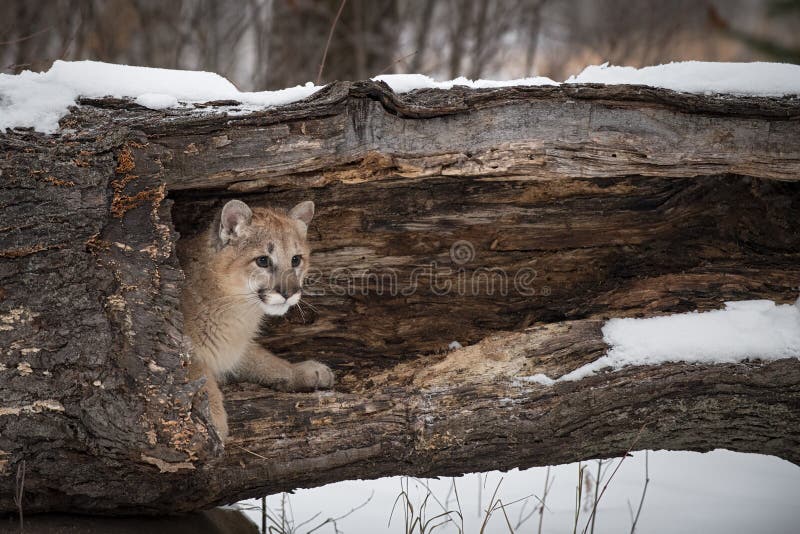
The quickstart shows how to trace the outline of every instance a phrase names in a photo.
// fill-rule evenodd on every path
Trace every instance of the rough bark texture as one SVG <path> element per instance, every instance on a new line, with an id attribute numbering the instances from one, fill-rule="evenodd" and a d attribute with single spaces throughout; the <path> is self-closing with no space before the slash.
<path id="1" fill-rule="evenodd" d="M 707 366 L 680 364 L 633 368 L 547 387 L 515 379 L 542 371 L 555 378 L 601 355 L 605 349 L 600 332 L 602 318 L 715 308 L 724 300 L 754 298 L 793 301 L 800 279 L 800 100 L 688 95 L 641 87 L 575 86 L 415 92 L 401 97 L 376 83 L 338 83 L 303 102 L 272 110 L 234 114 L 235 102 L 217 102 L 195 110 L 152 111 L 113 99 L 85 100 L 64 121 L 56 137 L 18 131 L 0 135 L 0 203 L 0 511 L 13 512 L 16 474 L 25 472 L 23 507 L 29 512 L 59 510 L 110 513 L 185 511 L 251 496 L 349 478 L 395 474 L 436 475 L 556 463 L 621 454 L 629 447 L 710 450 L 716 447 L 773 454 L 800 464 L 800 361 Z M 254 204 L 287 206 L 310 197 L 319 210 L 310 232 L 317 271 L 311 308 L 268 323 L 263 343 L 289 358 L 318 358 L 336 367 L 340 382 L 335 392 L 284 395 L 251 385 L 229 385 L 226 390 L 233 437 L 223 451 L 206 425 L 206 407 L 197 382 L 187 382 L 178 302 L 182 277 L 173 242 L 204 227 L 220 204 L 233 196 Z M 453 339 L 472 347 L 446 352 Z"/>

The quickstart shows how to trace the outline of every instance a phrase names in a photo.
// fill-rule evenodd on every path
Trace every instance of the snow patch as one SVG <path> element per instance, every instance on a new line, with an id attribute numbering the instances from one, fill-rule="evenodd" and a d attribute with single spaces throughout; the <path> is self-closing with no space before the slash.
<path id="1" fill-rule="evenodd" d="M 232 100 L 261 109 L 285 104 L 304 99 L 321 88 L 311 83 L 277 91 L 241 92 L 227 79 L 215 73 L 199 71 L 188 71 L 121 65 L 92 61 L 69 62 L 59 60 L 54 62 L 49 71 L 39 73 L 25 71 L 17 75 L 0 74 L 0 131 L 17 127 L 31 127 L 40 132 L 51 133 L 57 132 L 59 119 L 67 114 L 69 106 L 74 105 L 78 97 L 98 98 L 102 97 L 133 98 L 138 104 L 153 109 L 177 108 L 182 103 L 205 102 L 219 100 Z"/>
<path id="2" fill-rule="evenodd" d="M 686 61 L 642 68 L 602 65 L 587 66 L 580 74 L 572 76 L 563 83 L 568 84 L 597 83 L 611 85 L 627 84 L 640 85 L 669 89 L 676 91 L 705 94 L 729 94 L 749 96 L 780 96 L 800 94 L 800 65 L 762 62 L 745 63 Z M 534 77 L 504 81 L 484 80 L 472 80 L 462 77 L 448 81 L 438 82 L 427 76 L 419 74 L 393 74 L 374 77 L 373 81 L 383 81 L 397 93 L 403 93 L 418 89 L 449 89 L 460 86 L 476 89 L 517 86 L 552 86 L 561 84 L 545 77 Z"/>
<path id="3" fill-rule="evenodd" d="M 542 373 L 538 373 L 531 376 L 520 377 L 519 380 L 523 382 L 533 383 L 537 383 L 541 385 L 548 386 L 555 384 L 555 380 Z"/>
<path id="4" fill-rule="evenodd" d="M 660 362 L 677 361 L 712 363 L 729 363 L 751 358 L 770 360 L 792 357 L 800 357 L 800 308 L 794 305 L 777 305 L 771 300 L 755 300 L 751 301 L 726 302 L 724 309 L 700 313 L 696 312 L 644 319 L 613 319 L 607 322 L 603 329 L 604 339 L 612 347 L 607 356 L 617 364 L 650 364 L 654 359 Z"/>
<path id="5" fill-rule="evenodd" d="M 307 82 L 306 84 L 278 90 L 255 92 L 237 92 L 237 96 L 230 98 L 249 105 L 268 107 L 283 105 L 301 100 L 310 96 L 324 86 L 316 86 L 311 82 Z"/>
<path id="6" fill-rule="evenodd" d="M 800 94 L 800 65 L 762 62 L 745 63 L 687 61 L 640 68 L 603 65 L 588 66 L 579 74 L 571 77 L 563 83 L 572 84 L 599 83 L 612 85 L 625 84 L 645 85 L 685 92 L 707 94 L 722 93 L 751 96 L 779 96 Z"/>
<path id="7" fill-rule="evenodd" d="M 754 300 L 750 301 L 726 302 L 724 309 L 705 312 L 694 312 L 642 319 L 632 318 L 615 318 L 607 321 L 602 330 L 605 342 L 612 348 L 604 356 L 554 380 L 543 374 L 517 378 L 521 381 L 550 385 L 556 382 L 580 380 L 606 368 L 617 370 L 630 365 L 655 365 L 671 362 L 683 362 L 713 364 L 738 362 L 748 359 L 755 359 L 771 361 L 786 358 L 800 358 L 800 299 L 794 304 L 777 305 L 771 300 Z"/>
<path id="8" fill-rule="evenodd" d="M 92 61 L 67 62 L 59 60 L 47 72 L 37 73 L 25 71 L 18 75 L 0 74 L 0 131 L 17 127 L 31 127 L 40 132 L 52 133 L 57 131 L 59 119 L 64 116 L 79 97 L 101 98 L 106 96 L 135 99 L 140 105 L 153 109 L 169 109 L 192 103 L 225 100 L 240 102 L 241 106 L 224 109 L 228 115 L 240 115 L 301 100 L 310 96 L 321 88 L 310 82 L 304 85 L 275 91 L 241 92 L 229 81 L 216 73 L 119 65 Z M 689 61 L 642 68 L 603 65 L 586 67 L 579 75 L 570 77 L 565 83 L 641 84 L 692 93 L 723 93 L 757 96 L 800 95 L 800 65 L 758 62 L 752 63 L 720 63 Z M 510 80 L 473 80 L 463 77 L 439 82 L 422 74 L 393 74 L 376 76 L 372 80 L 384 82 L 398 94 L 425 88 L 448 89 L 458 86 L 477 89 L 517 86 L 556 86 L 560 84 L 546 77 L 533 77 Z"/>
<path id="9" fill-rule="evenodd" d="M 493 88 L 516 86 L 543 86 L 547 85 L 556 86 L 560 84 L 547 77 L 534 77 L 502 81 L 490 80 L 473 80 L 463 77 L 459 77 L 450 81 L 437 82 L 433 78 L 419 74 L 391 74 L 373 77 L 372 81 L 384 82 L 396 93 L 401 94 L 417 89 L 451 89 L 457 86 L 461 86 L 474 89 Z"/>
<path id="10" fill-rule="evenodd" d="M 179 103 L 178 99 L 173 95 L 157 93 L 145 93 L 140 95 L 135 99 L 135 103 L 147 108 L 157 110 L 165 109 L 174 107 L 178 107 Z"/>

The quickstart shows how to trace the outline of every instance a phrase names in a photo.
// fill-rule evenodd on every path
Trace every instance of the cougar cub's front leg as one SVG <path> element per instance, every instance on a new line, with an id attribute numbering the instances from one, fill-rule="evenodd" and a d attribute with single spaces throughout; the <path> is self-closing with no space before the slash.
<path id="1" fill-rule="evenodd" d="M 215 428 L 220 438 L 223 442 L 227 439 L 229 431 L 226 412 L 223 403 L 223 395 L 216 379 L 211 372 L 204 370 L 200 364 L 194 362 L 190 365 L 189 372 L 189 379 L 196 379 L 204 375 L 207 381 L 201 390 L 207 392 L 211 421 Z"/>
<path id="2" fill-rule="evenodd" d="M 311 360 L 293 364 L 274 355 L 256 343 L 251 343 L 235 373 L 241 379 L 254 381 L 282 391 L 296 392 L 301 391 L 312 391 L 316 389 L 328 389 L 332 387 L 334 382 L 333 372 L 324 364 Z"/>

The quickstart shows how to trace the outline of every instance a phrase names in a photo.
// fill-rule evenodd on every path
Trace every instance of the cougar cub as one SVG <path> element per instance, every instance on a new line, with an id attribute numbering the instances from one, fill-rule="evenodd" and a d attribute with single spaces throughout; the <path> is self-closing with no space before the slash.
<path id="1" fill-rule="evenodd" d="M 293 364 L 275 356 L 254 341 L 263 315 L 283 315 L 300 300 L 303 280 L 309 266 L 309 247 L 306 240 L 307 228 L 314 214 L 314 204 L 310 201 L 301 202 L 288 212 L 275 209 L 251 208 L 241 201 L 231 200 L 223 208 L 206 234 L 179 243 L 179 253 L 187 280 L 181 303 L 185 323 L 184 327 L 192 346 L 191 378 L 205 377 L 212 421 L 223 441 L 228 435 L 227 417 L 218 383 L 228 379 L 254 381 L 283 391 L 304 391 L 333 387 L 334 375 L 328 367 L 316 361 L 306 361 Z"/>

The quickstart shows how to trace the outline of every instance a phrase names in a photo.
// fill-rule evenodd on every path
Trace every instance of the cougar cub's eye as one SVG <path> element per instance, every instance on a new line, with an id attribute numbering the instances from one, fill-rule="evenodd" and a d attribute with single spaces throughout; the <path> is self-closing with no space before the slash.
<path id="1" fill-rule="evenodd" d="M 300 255 L 296 255 L 292 257 L 291 262 L 292 267 L 297 267 L 300 265 L 302 258 Z"/>
<path id="2" fill-rule="evenodd" d="M 270 257 L 266 256 L 260 256 L 255 259 L 256 264 L 260 267 L 265 268 L 270 267 L 272 263 Z"/>

